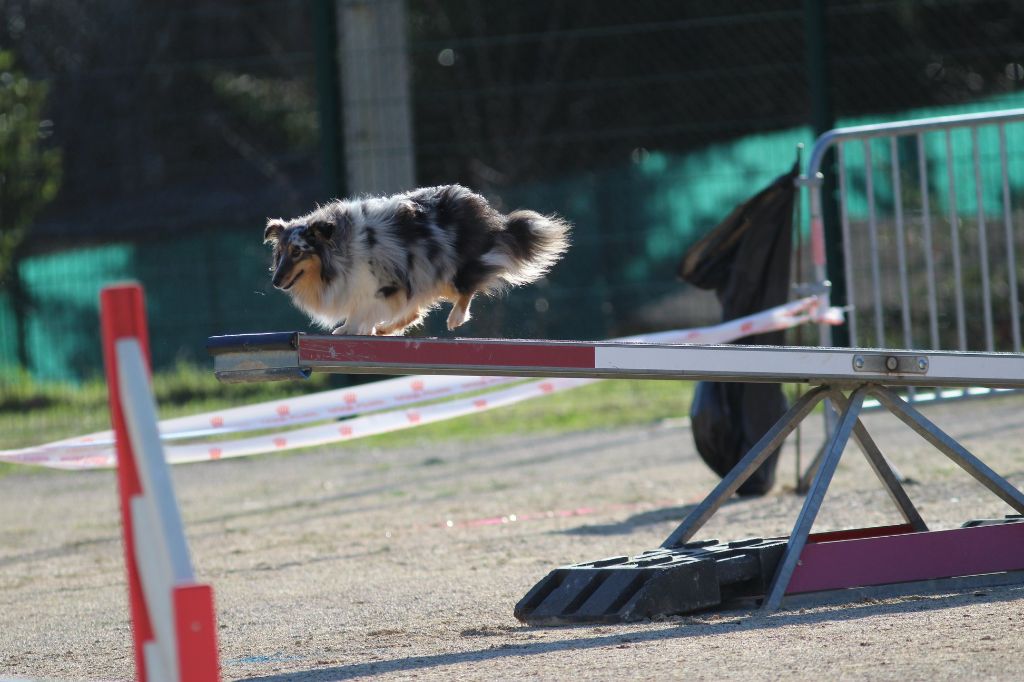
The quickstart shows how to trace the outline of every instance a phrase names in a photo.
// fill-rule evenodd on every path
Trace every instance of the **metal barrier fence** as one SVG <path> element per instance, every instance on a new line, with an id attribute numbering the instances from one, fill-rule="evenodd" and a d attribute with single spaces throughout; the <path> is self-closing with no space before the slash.
<path id="1" fill-rule="evenodd" d="M 823 166 L 828 150 L 835 149 L 850 345 L 863 346 L 970 351 L 1021 352 L 1021 302 L 1018 252 L 1022 249 L 1021 204 L 1011 193 L 1011 178 L 1024 175 L 1024 157 L 1011 155 L 1024 139 L 1024 108 L 1001 111 L 938 117 L 835 129 L 820 136 L 811 151 L 806 174 L 797 182 L 809 188 L 814 274 L 819 285 L 826 286 L 823 217 Z M 821 327 L 820 345 L 831 345 L 831 327 Z"/>
<path id="2" fill-rule="evenodd" d="M 1017 109 L 935 117 L 832 129 L 820 136 L 812 148 L 805 174 L 795 182 L 808 190 L 814 293 L 825 298 L 826 304 L 846 304 L 849 346 L 924 350 L 1021 352 L 1021 316 L 1017 253 L 1022 247 L 1024 229 L 1015 229 L 1011 177 L 1024 178 L 1024 157 L 1011 158 L 1010 149 L 1024 149 L 1024 109 Z M 834 149 L 846 301 L 831 300 L 827 271 L 824 198 L 826 155 Z M 992 395 L 992 389 L 936 390 L 926 395 L 909 386 L 905 393 L 909 402 Z M 798 462 L 797 491 L 806 492 L 826 453 L 824 444 L 805 471 Z M 819 325 L 819 346 L 833 346 L 832 326 Z M 838 415 L 826 408 L 826 431 L 835 432 Z M 989 239 L 993 218 L 1002 225 L 1002 240 Z"/>

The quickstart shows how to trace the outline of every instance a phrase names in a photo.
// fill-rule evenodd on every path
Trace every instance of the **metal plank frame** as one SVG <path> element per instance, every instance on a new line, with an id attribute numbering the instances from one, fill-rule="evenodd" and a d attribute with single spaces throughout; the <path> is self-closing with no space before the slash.
<path id="1" fill-rule="evenodd" d="M 308 376 L 310 372 L 594 377 L 808 383 L 816 386 L 801 397 L 666 539 L 661 547 L 671 549 L 685 544 L 822 400 L 828 398 L 841 415 L 824 449 L 807 496 L 761 607 L 776 610 L 786 594 L 814 589 L 835 589 L 877 584 L 879 574 L 888 582 L 945 578 L 973 574 L 981 565 L 987 572 L 1024 570 L 1024 552 L 1000 552 L 997 557 L 979 561 L 973 552 L 950 552 L 950 547 L 974 546 L 982 534 L 1003 533 L 1019 537 L 1024 525 L 1019 530 L 962 529 L 951 535 L 931 533 L 859 417 L 865 397 L 873 394 L 881 404 L 1019 513 L 1024 513 L 1024 495 L 886 386 L 986 386 L 992 388 L 1024 388 L 1024 356 L 1004 353 L 916 352 L 873 349 L 691 345 L 480 339 L 417 339 L 397 337 L 316 336 L 297 333 L 212 337 L 208 346 L 215 359 L 215 373 L 223 382 L 252 381 Z M 848 441 L 853 436 L 907 524 L 898 528 L 866 529 L 815 540 L 810 531 Z M 838 562 L 864 567 L 893 556 L 908 556 L 917 557 L 907 572 L 894 564 L 881 571 L 853 570 L 827 575 Z M 863 554 L 877 547 L 885 550 L 864 563 Z"/>
<path id="2" fill-rule="evenodd" d="M 681 345 L 616 342 L 335 336 L 294 333 L 213 337 L 207 347 L 214 356 L 214 371 L 225 382 L 251 381 L 308 376 L 310 372 L 393 374 L 437 374 L 558 377 L 675 379 L 848 385 L 874 383 L 896 386 L 967 386 L 982 385 L 994 388 L 1024 388 L 1024 356 L 1016 354 L 944 351 L 924 352 L 894 350 L 723 345 Z"/>

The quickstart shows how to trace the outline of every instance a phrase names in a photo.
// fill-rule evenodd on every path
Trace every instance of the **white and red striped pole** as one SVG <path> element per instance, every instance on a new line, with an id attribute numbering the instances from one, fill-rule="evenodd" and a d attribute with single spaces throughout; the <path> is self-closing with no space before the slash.
<path id="1" fill-rule="evenodd" d="M 142 287 L 135 283 L 104 288 L 101 293 L 101 330 L 111 419 L 116 441 L 118 483 L 136 667 L 136 678 L 141 682 L 153 682 L 166 676 L 150 669 L 153 662 L 146 652 L 153 650 L 158 631 L 173 632 L 173 651 L 167 654 L 173 659 L 170 676 L 186 682 L 215 682 L 220 679 L 212 588 L 189 581 L 166 585 L 165 595 L 171 606 L 170 614 L 164 614 L 147 603 L 146 594 L 149 584 L 139 562 L 140 551 L 148 553 L 144 557 L 152 563 L 150 554 L 161 554 L 149 548 L 140 548 L 138 539 L 151 537 L 149 529 L 136 528 L 139 519 L 133 511 L 133 499 L 138 503 L 147 493 L 142 484 L 146 479 L 153 480 L 153 475 L 145 476 L 140 469 L 147 464 L 139 458 L 153 453 L 137 452 L 131 436 L 123 400 L 140 401 L 140 396 L 124 396 L 122 370 L 117 351 L 119 341 L 129 340 L 137 345 L 141 357 L 136 372 L 145 376 L 145 385 L 148 389 L 149 341 Z M 166 486 L 164 498 L 169 499 L 176 517 L 178 513 L 172 490 Z M 157 436 L 155 448 L 159 466 L 166 468 Z M 151 416 L 152 425 L 145 425 L 152 434 L 156 431 L 155 412 Z M 154 622 L 160 618 L 171 618 L 173 623 Z M 184 560 L 190 568 L 186 550 Z M 151 402 L 151 394 L 142 397 Z M 183 534 L 179 544 L 185 547 Z"/>
<path id="2" fill-rule="evenodd" d="M 132 627 L 137 678 L 142 682 L 147 680 L 143 651 L 144 643 L 153 639 L 153 631 L 143 596 L 135 555 L 133 526 L 130 499 L 142 493 L 121 405 L 115 347 L 116 341 L 122 338 L 136 338 L 142 349 L 144 357 L 149 358 L 149 344 L 142 289 L 136 285 L 123 285 L 105 288 L 101 292 L 101 328 L 110 413 L 118 461 L 117 474 Z"/>

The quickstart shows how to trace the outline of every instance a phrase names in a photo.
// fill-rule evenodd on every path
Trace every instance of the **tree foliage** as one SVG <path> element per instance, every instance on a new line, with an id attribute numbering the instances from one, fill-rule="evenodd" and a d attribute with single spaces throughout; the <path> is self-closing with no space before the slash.
<path id="1" fill-rule="evenodd" d="M 50 135 L 52 124 L 42 116 L 49 87 L 45 83 L 31 80 L 16 68 L 11 52 L 0 51 L 0 284 L 6 285 L 19 246 L 24 240 L 33 221 L 40 211 L 56 197 L 61 177 L 61 154 L 59 149 L 47 146 L 45 139 Z"/>

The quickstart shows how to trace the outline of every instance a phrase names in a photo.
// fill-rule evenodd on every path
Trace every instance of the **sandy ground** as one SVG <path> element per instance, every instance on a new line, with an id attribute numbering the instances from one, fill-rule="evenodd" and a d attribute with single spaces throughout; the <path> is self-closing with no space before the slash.
<path id="1" fill-rule="evenodd" d="M 356 678 L 496 679 L 781 678 L 1020 679 L 1024 587 L 1000 587 L 937 595 L 863 600 L 843 605 L 794 604 L 774 614 L 745 611 L 710 613 L 641 624 L 542 628 L 522 626 L 512 616 L 513 605 L 554 566 L 655 548 L 717 480 L 697 458 L 685 424 L 642 428 L 390 450 L 353 446 L 300 454 L 182 466 L 173 471 L 198 576 L 215 587 L 224 679 L 304 682 Z M 113 473 L 27 473 L 0 478 L 0 676 L 85 680 L 129 679 L 133 671 Z M 884 452 L 917 483 L 907 488 L 932 528 L 954 528 L 968 519 L 1003 515 L 1011 510 L 890 416 L 875 412 L 865 419 Z M 1024 396 L 929 408 L 926 413 L 1017 486 L 1024 486 Z M 788 533 L 803 499 L 792 494 L 795 449 L 788 443 L 772 495 L 727 504 L 698 537 L 737 538 Z M 855 447 L 850 446 L 825 502 L 815 530 L 896 523 L 900 520 Z M 818 418 L 802 433 L 805 445 L 818 442 Z"/>

